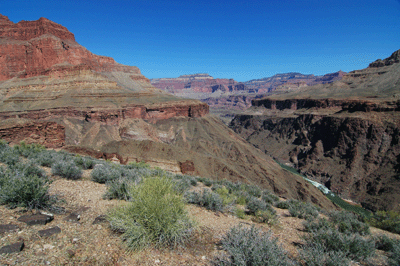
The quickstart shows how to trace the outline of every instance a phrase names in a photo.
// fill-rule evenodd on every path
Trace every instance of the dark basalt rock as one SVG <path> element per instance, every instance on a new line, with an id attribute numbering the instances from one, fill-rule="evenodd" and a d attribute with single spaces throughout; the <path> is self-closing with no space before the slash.
<path id="1" fill-rule="evenodd" d="M 24 222 L 28 225 L 45 225 L 50 222 L 54 219 L 52 216 L 41 214 L 35 214 L 31 215 L 25 215 L 18 218 L 18 221 L 23 222 Z"/>
<path id="2" fill-rule="evenodd" d="M 22 251 L 24 247 L 24 242 L 18 242 L 16 243 L 2 247 L 0 250 L 0 254 L 6 254 L 18 252 Z"/>
<path id="3" fill-rule="evenodd" d="M 41 237 L 48 237 L 61 232 L 61 229 L 57 226 L 54 227 L 42 230 L 39 230 L 38 232 Z"/>
<path id="4" fill-rule="evenodd" d="M 18 231 L 19 229 L 20 228 L 16 225 L 10 224 L 0 224 L 0 234 L 10 231 Z"/>

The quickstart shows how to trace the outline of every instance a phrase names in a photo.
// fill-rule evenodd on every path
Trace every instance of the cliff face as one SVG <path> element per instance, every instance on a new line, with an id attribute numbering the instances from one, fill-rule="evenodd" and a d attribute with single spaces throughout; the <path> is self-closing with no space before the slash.
<path id="1" fill-rule="evenodd" d="M 17 143 L 23 140 L 29 143 L 39 143 L 51 148 L 61 148 L 66 150 L 119 161 L 125 163 L 132 161 L 144 161 L 154 166 L 178 173 L 195 174 L 220 179 L 227 179 L 255 184 L 273 190 L 281 196 L 312 201 L 326 208 L 332 208 L 332 204 L 316 189 L 300 178 L 286 173 L 270 157 L 255 149 L 217 120 L 208 116 L 209 109 L 208 105 L 200 101 L 179 98 L 156 88 L 141 74 L 138 68 L 118 64 L 111 58 L 94 55 L 74 41 L 74 35 L 62 26 L 43 18 L 37 21 L 13 23 L 6 16 L 0 16 L 0 137 L 12 143 Z M 210 79 L 203 74 L 196 77 L 181 77 L 195 84 Z M 233 81 L 227 81 L 227 88 L 237 86 Z"/>
<path id="2" fill-rule="evenodd" d="M 292 94 L 272 97 L 253 101 L 253 111 L 261 115 L 237 115 L 229 126 L 254 145 L 282 162 L 289 163 L 311 178 L 326 185 L 330 189 L 343 197 L 360 203 L 365 207 L 372 210 L 400 210 L 400 146 L 399 142 L 400 122 L 400 101 L 398 97 L 400 90 L 400 64 L 394 63 L 398 51 L 378 66 L 374 63 L 367 69 L 350 72 L 340 81 L 328 85 L 311 87 Z"/>

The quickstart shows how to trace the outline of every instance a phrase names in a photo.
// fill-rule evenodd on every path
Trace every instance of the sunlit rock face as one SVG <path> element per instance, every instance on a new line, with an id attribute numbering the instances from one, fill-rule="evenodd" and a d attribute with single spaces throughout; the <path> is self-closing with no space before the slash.
<path id="1" fill-rule="evenodd" d="M 386 59 L 373 62 L 365 69 L 353 71 L 343 76 L 341 80 L 333 83 L 304 88 L 295 92 L 253 100 L 251 110 L 247 115 L 235 116 L 230 127 L 252 144 L 281 161 L 292 165 L 311 178 L 323 184 L 336 193 L 344 197 L 360 203 L 371 210 L 400 210 L 400 143 L 399 139 L 400 125 L 400 75 L 399 50 Z"/>

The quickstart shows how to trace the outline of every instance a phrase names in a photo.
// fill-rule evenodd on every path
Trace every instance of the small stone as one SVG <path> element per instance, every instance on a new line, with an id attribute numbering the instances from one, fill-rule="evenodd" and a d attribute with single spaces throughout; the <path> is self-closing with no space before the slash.
<path id="1" fill-rule="evenodd" d="M 44 244 L 43 247 L 44 250 L 49 249 L 53 249 L 55 246 L 48 244 Z"/>
<path id="2" fill-rule="evenodd" d="M 206 260 L 206 256 L 202 256 L 201 258 L 202 260 Z"/>
<path id="3" fill-rule="evenodd" d="M 100 215 L 96 217 L 92 224 L 98 224 L 106 221 L 106 215 Z"/>
<path id="4" fill-rule="evenodd" d="M 69 256 L 70 257 L 74 257 L 75 256 L 75 252 L 69 249 L 68 248 L 67 253 Z"/>
<path id="5" fill-rule="evenodd" d="M 101 224 L 100 226 L 99 224 L 97 227 L 98 230 L 101 230 L 102 228 Z"/>
<path id="6" fill-rule="evenodd" d="M 10 231 L 15 231 L 19 230 L 19 227 L 17 225 L 9 224 L 0 224 L 0 234 Z"/>
<path id="7" fill-rule="evenodd" d="M 77 238 L 73 238 L 72 241 L 72 243 L 76 243 L 80 240 Z"/>
<path id="8" fill-rule="evenodd" d="M 78 213 L 74 212 L 72 213 L 68 216 L 65 218 L 64 219 L 65 221 L 72 222 L 78 222 L 80 219 L 80 215 Z"/>
<path id="9" fill-rule="evenodd" d="M 57 234 L 61 232 L 61 229 L 57 226 L 43 230 L 39 230 L 38 232 L 41 237 L 47 237 L 52 235 Z"/>
<path id="10" fill-rule="evenodd" d="M 18 242 L 16 243 L 2 247 L 0 250 L 0 254 L 6 254 L 18 252 L 22 251 L 22 250 L 24 247 L 24 242 Z"/>
<path id="11" fill-rule="evenodd" d="M 160 263 L 160 260 L 158 258 L 156 261 L 155 259 L 155 263 Z"/>
<path id="12" fill-rule="evenodd" d="M 24 222 L 28 225 L 44 225 L 52 221 L 54 217 L 42 214 L 34 214 L 32 215 L 25 215 L 18 218 L 18 221 Z"/>

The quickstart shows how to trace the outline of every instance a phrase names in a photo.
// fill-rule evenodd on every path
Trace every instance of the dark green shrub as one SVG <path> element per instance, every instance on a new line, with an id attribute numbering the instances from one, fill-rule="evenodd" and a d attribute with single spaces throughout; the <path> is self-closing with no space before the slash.
<path id="1" fill-rule="evenodd" d="M 264 190 L 262 193 L 261 199 L 270 204 L 275 204 L 275 202 L 279 201 L 279 197 L 274 194 L 271 192 L 267 190 Z"/>
<path id="2" fill-rule="evenodd" d="M 357 234 L 353 234 L 349 235 L 341 233 L 335 229 L 327 228 L 329 229 L 323 228 L 317 230 L 311 231 L 309 234 L 304 236 L 306 244 L 302 247 L 305 249 L 310 249 L 315 248 L 319 245 L 327 252 L 342 252 L 346 257 L 350 259 L 359 261 L 365 259 L 369 257 L 374 253 L 375 249 L 375 242 L 371 239 L 366 239 Z"/>
<path id="3" fill-rule="evenodd" d="M 20 157 L 18 152 L 8 146 L 5 146 L 0 152 L 0 162 L 2 162 L 6 164 L 11 167 L 18 163 L 20 161 Z"/>
<path id="4" fill-rule="evenodd" d="M 350 260 L 346 256 L 344 252 L 340 251 L 332 251 L 334 250 L 326 251 L 327 250 L 322 244 L 318 243 L 311 246 L 307 246 L 300 250 L 299 254 L 299 258 L 303 265 L 312 266 L 339 266 L 350 265 Z"/>
<path id="5" fill-rule="evenodd" d="M 58 156 L 57 152 L 48 150 L 45 150 L 38 154 L 35 154 L 35 156 L 31 156 L 31 160 L 40 166 L 51 167 L 53 163 L 57 160 L 58 160 Z"/>
<path id="6" fill-rule="evenodd" d="M 400 234 L 400 213 L 393 211 L 379 211 L 375 213 L 366 222 L 372 226 L 395 233 Z"/>
<path id="7" fill-rule="evenodd" d="M 261 197 L 262 193 L 262 190 L 258 187 L 254 185 L 245 184 L 247 185 L 243 185 L 241 186 L 245 189 L 244 190 L 248 192 L 248 194 L 252 196 L 257 198 Z"/>
<path id="8" fill-rule="evenodd" d="M 290 200 L 285 200 L 287 201 L 280 201 L 276 203 L 276 207 L 282 209 L 287 209 L 289 208 L 291 203 Z"/>
<path id="9" fill-rule="evenodd" d="M 214 211 L 223 211 L 224 207 L 222 198 L 216 193 L 212 192 L 207 189 L 205 189 L 200 193 L 194 191 L 190 191 L 185 193 L 184 196 L 187 202 L 191 204 L 195 204 L 206 208 L 207 209 Z"/>
<path id="10" fill-rule="evenodd" d="M 326 219 L 322 218 L 320 219 L 310 219 L 306 220 L 303 224 L 306 232 L 311 232 L 321 230 L 335 230 L 336 228 L 334 224 Z"/>
<path id="11" fill-rule="evenodd" d="M 26 176 L 33 175 L 35 175 L 39 177 L 47 177 L 45 171 L 39 167 L 34 163 L 29 161 L 29 162 L 26 163 L 20 162 L 17 163 L 11 167 L 9 167 L 11 170 L 16 171 Z"/>
<path id="12" fill-rule="evenodd" d="M 311 204 L 293 200 L 289 203 L 289 207 L 288 209 L 291 216 L 296 217 L 303 219 L 308 219 L 317 217 L 319 212 L 317 208 Z"/>
<path id="13" fill-rule="evenodd" d="M 389 265 L 392 266 L 396 266 L 400 265 L 400 241 L 397 241 L 390 251 L 389 258 Z"/>
<path id="14" fill-rule="evenodd" d="M 82 175 L 82 170 L 78 167 L 77 167 L 73 161 L 59 161 L 52 164 L 52 173 L 59 176 L 63 177 L 67 179 L 74 180 L 80 179 Z"/>
<path id="15" fill-rule="evenodd" d="M 106 182 L 107 187 L 107 191 L 103 197 L 105 199 L 116 199 L 125 200 L 127 201 L 131 199 L 131 195 L 129 193 L 131 186 L 138 185 L 136 184 L 138 183 L 131 179 L 125 177 L 122 177 L 115 179 L 107 183 Z"/>
<path id="16" fill-rule="evenodd" d="M 139 186 L 130 186 L 131 201 L 125 205 L 114 209 L 107 216 L 113 230 L 124 233 L 122 236 L 129 250 L 134 250 L 141 249 L 153 244 L 157 247 L 164 246 L 175 247 L 184 243 L 188 240 L 193 231 L 193 225 L 188 216 L 185 210 L 185 205 L 183 199 L 173 188 L 174 186 L 172 181 L 165 177 L 152 177 L 145 179 Z"/>
<path id="17" fill-rule="evenodd" d="M 360 221 L 356 215 L 350 212 L 346 211 L 336 211 L 338 212 L 333 212 L 329 214 L 330 219 L 333 223 L 338 225 L 338 228 L 339 232 L 350 234 L 348 233 L 357 233 L 363 235 L 365 235 L 370 234 L 369 227 L 368 225 L 363 222 Z"/>
<path id="18" fill-rule="evenodd" d="M 254 215 L 259 211 L 265 211 L 267 208 L 267 204 L 266 202 L 259 199 L 255 197 L 252 197 L 247 204 L 246 207 L 248 209 L 248 213 L 252 215 Z"/>
<path id="19" fill-rule="evenodd" d="M 400 240 L 395 239 L 387 237 L 386 235 L 380 235 L 375 238 L 375 245 L 376 249 L 387 251 L 391 251 L 395 246 L 400 244 Z"/>
<path id="20" fill-rule="evenodd" d="M 26 158 L 34 156 L 42 152 L 47 149 L 45 147 L 39 144 L 34 144 L 36 143 L 30 144 L 26 144 L 25 142 L 21 142 L 19 145 L 15 145 L 13 148 L 18 154 Z"/>
<path id="21" fill-rule="evenodd" d="M 75 164 L 83 169 L 93 169 L 95 162 L 92 158 L 88 157 L 84 157 L 79 155 L 76 155 L 73 159 L 73 160 Z"/>
<path id="22" fill-rule="evenodd" d="M 121 171 L 115 167 L 110 166 L 106 163 L 102 164 L 99 164 L 95 165 L 95 166 L 91 173 L 91 179 L 96 182 L 100 183 L 104 183 L 121 178 Z"/>
<path id="23" fill-rule="evenodd" d="M 24 207 L 28 209 L 42 209 L 48 207 L 50 204 L 50 197 L 48 193 L 49 185 L 49 181 L 45 178 L 39 177 L 35 175 L 25 175 L 19 172 L 6 171 L 1 175 L 3 175 L 0 188 L 0 204 L 7 205 L 12 208 L 17 207 Z"/>
<path id="24" fill-rule="evenodd" d="M 289 259 L 284 249 L 277 244 L 277 239 L 272 237 L 272 233 L 268 232 L 266 233 L 261 230 L 254 227 L 247 228 L 240 225 L 232 228 L 222 239 L 222 247 L 226 252 L 218 255 L 211 261 L 212 265 L 217 265 L 236 266 L 240 265 L 263 266 L 265 265 L 276 266 L 296 265 Z"/>
<path id="25" fill-rule="evenodd" d="M 261 211 L 257 211 L 255 215 L 255 220 L 256 222 L 265 223 L 269 225 L 274 225 L 278 223 L 279 222 L 278 218 L 274 209 L 271 208 L 266 210 Z"/>

